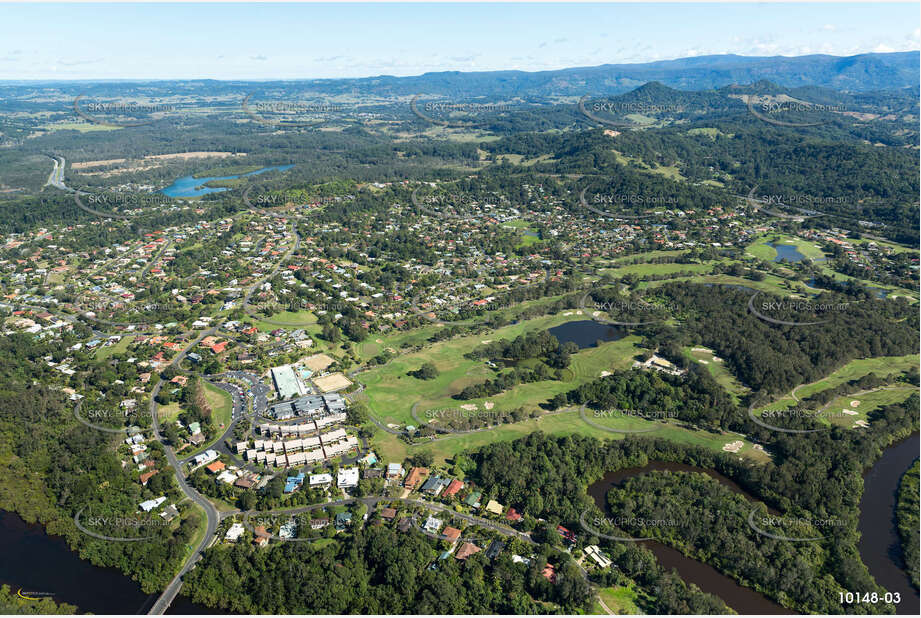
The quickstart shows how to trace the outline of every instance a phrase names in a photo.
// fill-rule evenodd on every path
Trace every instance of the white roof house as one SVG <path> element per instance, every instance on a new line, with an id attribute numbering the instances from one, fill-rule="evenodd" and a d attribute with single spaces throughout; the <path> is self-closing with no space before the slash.
<path id="1" fill-rule="evenodd" d="M 245 530 L 244 526 L 240 523 L 233 523 L 225 535 L 225 540 L 233 542 L 236 542 Z"/>
<path id="2" fill-rule="evenodd" d="M 150 500 L 140 503 L 140 508 L 145 512 L 149 512 L 167 500 L 168 499 L 164 496 L 154 499 Z"/>
<path id="3" fill-rule="evenodd" d="M 323 486 L 329 486 L 332 482 L 332 476 L 327 473 L 320 474 L 310 475 L 309 479 L 309 483 L 310 487 Z"/>
<path id="4" fill-rule="evenodd" d="M 337 486 L 341 488 L 349 488 L 357 486 L 359 478 L 359 468 L 343 468 L 339 470 L 337 480 Z"/>

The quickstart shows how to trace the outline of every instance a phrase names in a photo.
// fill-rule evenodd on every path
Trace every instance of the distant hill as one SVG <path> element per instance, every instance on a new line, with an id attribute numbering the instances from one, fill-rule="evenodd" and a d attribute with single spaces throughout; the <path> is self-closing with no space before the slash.
<path id="1" fill-rule="evenodd" d="M 879 54 L 874 53 L 845 57 L 815 55 L 795 57 L 749 57 L 733 55 L 715 55 L 639 64 L 620 64 L 537 72 L 507 71 L 485 72 L 440 72 L 411 77 L 382 77 L 342 80 L 312 80 L 331 92 L 361 91 L 369 94 L 392 95 L 408 95 L 420 93 L 461 97 L 557 96 L 610 95 L 621 94 L 653 81 L 681 90 L 708 90 L 766 80 L 782 87 L 819 86 L 836 90 L 857 92 L 919 87 L 919 51 Z"/>
<path id="2" fill-rule="evenodd" d="M 732 55 L 713 55 L 637 64 L 612 64 L 547 71 L 434 72 L 408 77 L 383 76 L 351 79 L 295 80 L 259 82 L 205 80 L 170 80 L 154 82 L 123 80 L 93 83 L 93 89 L 101 93 L 110 90 L 123 92 L 127 84 L 156 84 L 173 92 L 200 94 L 203 89 L 216 93 L 236 92 L 242 89 L 288 91 L 307 89 L 330 95 L 339 94 L 380 96 L 384 97 L 422 95 L 461 98 L 508 98 L 539 99 L 558 96 L 608 96 L 626 93 L 650 82 L 685 91 L 699 91 L 720 89 L 735 84 L 751 84 L 764 80 L 780 88 L 819 87 L 854 93 L 920 87 L 921 81 L 919 74 L 919 51 L 889 53 L 873 53 L 844 57 L 826 55 L 755 57 Z M 68 89 L 84 90 L 92 82 L 71 83 Z M 9 86 L 24 82 L 3 82 Z M 63 84 L 68 82 L 38 82 Z"/>

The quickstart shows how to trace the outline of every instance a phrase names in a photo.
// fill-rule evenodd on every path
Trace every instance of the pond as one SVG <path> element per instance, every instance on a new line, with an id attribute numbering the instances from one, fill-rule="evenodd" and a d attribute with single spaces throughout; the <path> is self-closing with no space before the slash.
<path id="1" fill-rule="evenodd" d="M 581 349 L 597 346 L 598 341 L 606 342 L 620 340 L 627 334 L 625 329 L 605 324 L 592 320 L 578 320 L 568 322 L 549 329 L 549 333 L 557 338 L 561 344 L 573 342 Z"/>
<path id="2" fill-rule="evenodd" d="M 280 171 L 284 171 L 293 167 L 293 163 L 288 165 L 265 167 L 248 173 L 218 177 L 205 177 L 185 176 L 177 179 L 169 186 L 161 190 L 160 192 L 170 197 L 184 198 L 197 197 L 204 195 L 228 190 L 227 188 L 221 187 L 210 187 L 204 186 L 208 182 L 216 180 L 227 180 L 256 175 L 275 170 Z"/>
<path id="3" fill-rule="evenodd" d="M 774 260 L 775 262 L 779 262 L 784 259 L 788 262 L 798 262 L 806 258 L 801 252 L 800 253 L 797 247 L 793 245 L 778 244 L 772 243 L 765 243 L 774 249 L 778 253 Z"/>

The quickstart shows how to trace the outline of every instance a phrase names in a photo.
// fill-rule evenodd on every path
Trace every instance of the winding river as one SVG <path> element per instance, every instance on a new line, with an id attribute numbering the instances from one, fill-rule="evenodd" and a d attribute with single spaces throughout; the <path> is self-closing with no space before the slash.
<path id="1" fill-rule="evenodd" d="M 720 598 L 728 606 L 740 614 L 782 615 L 796 613 L 775 603 L 756 591 L 741 586 L 732 579 L 706 564 L 685 556 L 679 551 L 657 541 L 640 541 L 641 544 L 652 552 L 661 566 L 667 570 L 676 570 L 683 580 L 694 584 L 702 590 Z M 735 482 L 714 471 L 678 463 L 655 461 L 642 467 L 626 468 L 607 473 L 598 481 L 588 487 L 588 493 L 603 512 L 607 512 L 606 505 L 606 495 L 611 488 L 619 485 L 627 479 L 654 471 L 702 472 L 736 492 L 748 496 Z"/>
<path id="2" fill-rule="evenodd" d="M 921 609 L 921 599 L 903 569 L 904 563 L 902 556 L 901 543 L 896 526 L 895 509 L 898 488 L 902 476 L 919 456 L 919 434 L 915 433 L 906 439 L 889 447 L 864 476 L 864 493 L 861 499 L 858 528 L 861 537 L 857 545 L 862 559 L 878 584 L 891 592 L 899 592 L 901 600 L 897 607 L 898 614 L 917 615 Z"/>

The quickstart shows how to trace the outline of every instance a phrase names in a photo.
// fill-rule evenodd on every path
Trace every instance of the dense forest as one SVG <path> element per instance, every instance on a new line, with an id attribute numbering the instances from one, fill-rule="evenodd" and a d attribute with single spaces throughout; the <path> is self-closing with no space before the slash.
<path id="1" fill-rule="evenodd" d="M 0 338 L 0 354 L 5 360 L 0 371 L 0 507 L 17 512 L 25 521 L 42 523 L 50 533 L 64 536 L 71 548 L 93 564 L 118 568 L 139 582 L 144 591 L 151 592 L 163 588 L 176 572 L 186 555 L 185 546 L 194 536 L 201 520 L 192 511 L 170 526 L 160 525 L 159 516 L 149 525 L 132 523 L 141 501 L 176 491 L 173 476 L 164 472 L 153 477 L 145 488 L 122 466 L 114 449 L 118 436 L 90 429 L 75 419 L 72 410 L 73 403 L 65 401 L 61 392 L 33 382 L 33 376 L 40 375 L 36 362 L 61 343 L 41 343 L 24 334 Z M 73 519 L 79 512 L 85 528 L 96 534 L 121 538 L 152 537 L 143 541 L 116 542 L 99 539 L 78 530 Z M 102 518 L 127 520 L 123 525 L 106 523 Z"/>
<path id="2" fill-rule="evenodd" d="M 389 528 L 371 526 L 355 532 L 350 538 L 325 544 L 283 543 L 260 549 L 247 544 L 217 546 L 207 550 L 201 563 L 185 578 L 189 594 L 196 603 L 244 614 L 520 614 L 575 613 L 586 609 L 591 595 L 574 563 L 558 564 L 563 555 L 549 547 L 541 547 L 529 566 L 514 563 L 507 552 L 490 562 L 483 551 L 462 561 L 451 558 L 436 561 L 439 551 L 431 540 L 413 529 L 402 534 Z M 540 575 L 551 553 L 560 573 L 555 586 Z"/>
<path id="3" fill-rule="evenodd" d="M 919 587 L 919 543 L 919 527 L 921 527 L 919 508 L 919 464 L 917 460 L 903 477 L 900 484 L 896 508 L 896 517 L 899 533 L 902 540 L 902 557 L 907 571 L 915 588 Z"/>
<path id="4" fill-rule="evenodd" d="M 672 461 L 718 471 L 740 485 L 750 496 L 787 516 L 841 522 L 823 529 L 824 539 L 806 548 L 779 547 L 776 540 L 760 538 L 754 543 L 744 519 L 728 518 L 718 526 L 704 525 L 699 513 L 684 512 L 679 519 L 695 526 L 691 537 L 662 537 L 665 542 L 673 541 L 678 550 L 707 561 L 743 583 L 759 581 L 766 595 L 800 612 L 839 613 L 838 595 L 815 595 L 820 590 L 878 590 L 861 561 L 856 548 L 858 507 L 862 489 L 862 474 L 890 443 L 919 430 L 919 398 L 916 394 L 903 403 L 887 406 L 870 413 L 870 429 L 860 433 L 838 428 L 815 434 L 765 434 L 765 444 L 774 454 L 774 463 L 755 465 L 728 454 L 646 437 L 629 437 L 617 442 L 572 436 L 553 438 L 537 432 L 519 440 L 488 445 L 468 454 L 476 463 L 476 483 L 527 514 L 578 530 L 581 513 L 597 508 L 585 492 L 586 484 L 600 478 L 604 472 L 645 465 L 650 461 Z M 741 513 L 738 495 L 730 495 L 701 479 L 681 479 L 704 483 L 700 489 L 713 497 L 705 500 L 695 493 L 695 508 Z M 713 558 L 712 553 L 719 545 L 746 547 L 750 552 L 743 563 Z M 760 579 L 752 580 L 751 568 L 763 569 Z M 661 491 L 680 491 L 674 482 Z M 599 538 L 599 543 L 610 545 L 612 541 Z M 772 560 L 782 558 L 783 569 Z M 676 494 L 676 505 L 685 499 Z M 623 551 L 615 542 L 612 551 Z M 788 583 L 779 582 L 780 572 Z M 881 605 L 875 611 L 887 611 Z"/>

